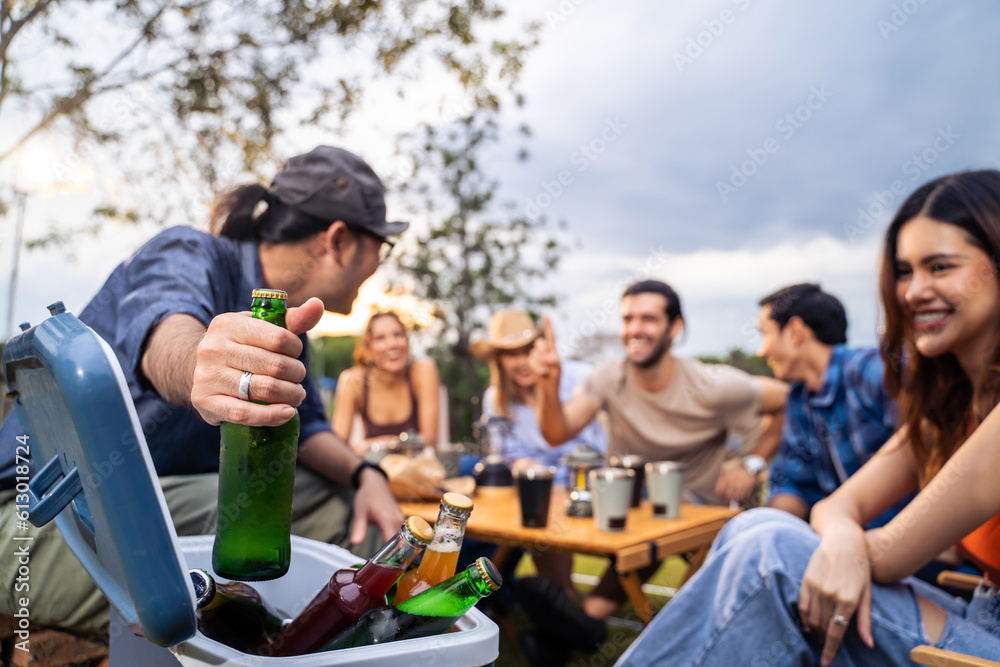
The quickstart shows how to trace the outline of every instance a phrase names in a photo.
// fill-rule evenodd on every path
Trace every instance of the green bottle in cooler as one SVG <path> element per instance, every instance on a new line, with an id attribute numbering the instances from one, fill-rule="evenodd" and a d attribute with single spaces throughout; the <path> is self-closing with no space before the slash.
<path id="1" fill-rule="evenodd" d="M 367 612 L 354 624 L 332 639 L 320 650 L 333 650 L 379 644 L 395 641 L 429 636 L 446 632 L 450 628 L 481 599 L 499 589 L 502 584 L 502 579 L 494 564 L 487 558 L 480 558 L 465 570 L 395 606 L 383 606 Z"/>
<path id="2" fill-rule="evenodd" d="M 254 581 L 274 579 L 287 573 L 290 562 L 290 533 L 292 500 L 300 420 L 298 412 L 287 422 L 277 427 L 249 426 L 223 422 L 221 426 L 221 443 L 218 506 L 218 522 L 213 552 L 213 567 L 216 573 L 228 579 Z M 252 317 L 286 328 L 287 294 L 279 290 L 257 289 L 252 292 Z"/>

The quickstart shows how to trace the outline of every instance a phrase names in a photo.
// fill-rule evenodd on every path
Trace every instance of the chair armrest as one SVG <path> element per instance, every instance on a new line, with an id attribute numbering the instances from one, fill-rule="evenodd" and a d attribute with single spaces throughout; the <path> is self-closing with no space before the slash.
<path id="1" fill-rule="evenodd" d="M 1000 667 L 1000 663 L 980 658 L 974 657 L 924 645 L 914 648 L 910 653 L 910 659 L 919 664 L 931 667 Z"/>
<path id="2" fill-rule="evenodd" d="M 960 590 L 973 590 L 983 581 L 982 577 L 962 573 L 953 571 L 941 571 L 937 578 L 937 583 L 942 586 L 945 586 Z"/>

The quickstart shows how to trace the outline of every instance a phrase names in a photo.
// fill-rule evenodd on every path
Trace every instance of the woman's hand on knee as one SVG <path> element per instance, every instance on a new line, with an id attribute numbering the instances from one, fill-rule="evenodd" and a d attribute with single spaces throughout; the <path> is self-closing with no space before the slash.
<path id="1" fill-rule="evenodd" d="M 842 534 L 825 536 L 812 556 L 806 569 L 800 592 L 799 611 L 804 630 L 814 632 L 823 639 L 822 665 L 826 666 L 832 662 L 853 616 L 861 639 L 869 646 L 874 646 L 871 630 L 871 587 L 870 564 L 862 531 L 849 530 Z"/>

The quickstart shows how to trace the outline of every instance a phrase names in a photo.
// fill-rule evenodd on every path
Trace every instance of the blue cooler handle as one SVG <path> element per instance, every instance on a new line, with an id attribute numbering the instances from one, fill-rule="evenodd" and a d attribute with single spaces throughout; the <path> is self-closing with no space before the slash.
<path id="1" fill-rule="evenodd" d="M 64 475 L 57 456 L 48 462 L 29 484 L 28 489 L 28 504 L 29 520 L 35 527 L 40 527 L 46 524 L 62 511 L 81 491 L 82 487 L 78 470 L 75 466 L 69 473 Z M 56 482 L 61 477 L 60 481 Z"/>

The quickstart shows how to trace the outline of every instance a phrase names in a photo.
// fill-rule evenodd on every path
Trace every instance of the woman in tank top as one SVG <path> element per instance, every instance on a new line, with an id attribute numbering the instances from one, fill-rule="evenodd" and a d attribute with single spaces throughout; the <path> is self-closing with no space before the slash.
<path id="1" fill-rule="evenodd" d="M 355 365 L 341 374 L 336 388 L 335 409 L 332 424 L 334 433 L 349 442 L 356 415 L 360 416 L 364 432 L 364 439 L 350 443 L 360 454 L 374 442 L 397 439 L 402 432 L 415 431 L 432 447 L 437 444 L 439 417 L 439 378 L 436 365 L 430 359 L 410 360 L 408 335 L 398 315 L 390 310 L 371 316 L 362 336 L 357 340 L 354 356 Z"/>

